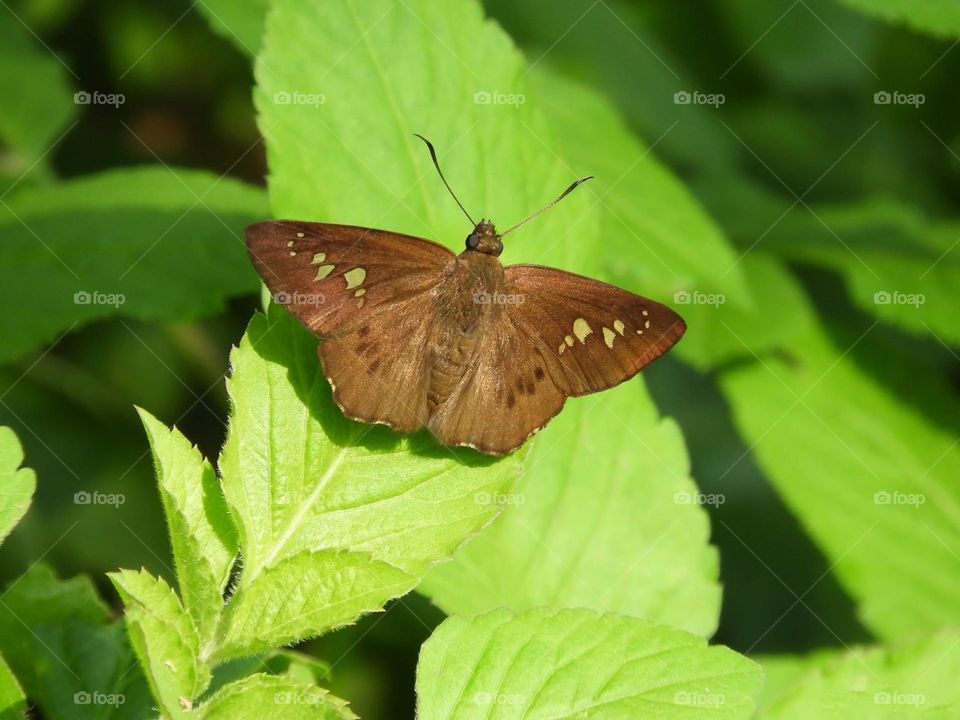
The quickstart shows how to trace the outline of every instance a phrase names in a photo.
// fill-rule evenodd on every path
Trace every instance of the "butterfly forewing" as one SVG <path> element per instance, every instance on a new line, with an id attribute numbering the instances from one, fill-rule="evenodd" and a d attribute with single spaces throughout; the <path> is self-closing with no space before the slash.
<path id="1" fill-rule="evenodd" d="M 607 284 L 575 274 L 535 265 L 513 265 L 505 270 L 510 293 L 523 300 L 512 305 L 509 310 L 512 320 L 520 331 L 536 339 L 538 349 L 556 386 L 565 396 L 577 396 L 609 388 L 632 377 L 672 347 L 684 333 L 686 326 L 682 318 L 666 306 Z"/>
<path id="2" fill-rule="evenodd" d="M 442 273 L 454 260 L 454 254 L 441 245 L 422 239 L 400 234 L 352 226 L 280 220 L 257 223 L 248 227 L 245 232 L 248 251 L 255 267 L 276 301 L 284 306 L 311 330 L 322 337 L 357 330 L 365 317 L 386 312 L 400 300 L 431 291 L 440 281 Z"/>

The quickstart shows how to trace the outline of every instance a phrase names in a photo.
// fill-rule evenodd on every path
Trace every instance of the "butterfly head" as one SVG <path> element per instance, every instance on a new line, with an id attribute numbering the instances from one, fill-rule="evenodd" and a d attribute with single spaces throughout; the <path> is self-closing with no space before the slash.
<path id="1" fill-rule="evenodd" d="M 473 231 L 466 239 L 466 249 L 494 256 L 499 256 L 503 249 L 501 237 L 496 231 L 494 224 L 488 220 L 481 220 L 475 227 Z"/>

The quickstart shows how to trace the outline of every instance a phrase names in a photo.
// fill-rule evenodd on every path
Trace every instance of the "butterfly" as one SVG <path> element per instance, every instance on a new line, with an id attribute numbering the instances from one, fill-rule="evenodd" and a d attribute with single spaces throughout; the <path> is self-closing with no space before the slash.
<path id="1" fill-rule="evenodd" d="M 364 422 L 384 424 L 402 433 L 426 428 L 444 446 L 468 446 L 491 456 L 511 453 L 558 414 L 567 398 L 606 390 L 630 378 L 672 347 L 687 329 L 681 317 L 666 306 L 602 282 L 549 267 L 524 264 L 505 266 L 499 261 L 505 235 L 549 209 L 589 177 L 578 179 L 549 205 L 500 234 L 490 220 L 473 221 L 443 176 L 432 143 L 418 135 L 426 144 L 442 181 L 474 227 L 459 255 L 430 240 L 388 231 L 345 225 L 288 220 L 261 221 L 245 228 L 246 243 L 251 260 L 273 296 L 319 339 L 318 354 L 336 403 L 347 417 Z"/>

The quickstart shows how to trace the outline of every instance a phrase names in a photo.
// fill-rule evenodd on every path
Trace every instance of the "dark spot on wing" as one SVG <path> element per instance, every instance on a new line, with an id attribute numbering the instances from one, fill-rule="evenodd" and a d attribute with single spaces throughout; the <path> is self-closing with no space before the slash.
<path id="1" fill-rule="evenodd" d="M 545 374 L 542 368 L 536 367 L 534 371 L 534 375 L 537 381 L 541 381 L 545 379 Z"/>
<path id="2" fill-rule="evenodd" d="M 369 333 L 370 329 L 369 326 L 365 325 L 361 327 L 360 327 L 358 331 L 358 333 L 360 337 L 366 337 Z"/>
<path id="3" fill-rule="evenodd" d="M 377 371 L 380 366 L 381 362 L 381 358 L 375 358 L 372 363 L 368 366 L 368 374 L 373 374 Z"/>
<path id="4" fill-rule="evenodd" d="M 514 393 L 511 391 L 507 397 L 507 405 L 508 409 L 512 409 L 514 407 L 516 400 Z"/>

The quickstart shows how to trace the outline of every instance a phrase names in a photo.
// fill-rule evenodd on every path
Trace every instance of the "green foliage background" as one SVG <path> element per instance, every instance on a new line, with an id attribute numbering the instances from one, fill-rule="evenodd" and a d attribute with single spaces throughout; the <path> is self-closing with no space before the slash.
<path id="1" fill-rule="evenodd" d="M 0 426 L 0 688 L 0 718 L 35 717 L 235 717 L 276 712 L 277 697 L 298 698 L 288 717 L 568 717 L 737 717 L 792 718 L 960 717 L 955 677 L 960 666 L 960 254 L 959 12 L 949 0 L 799 0 L 663 3 L 640 0 L 306 0 L 94 3 L 81 0 L 19 0 L 0 7 Z M 312 340 L 276 307 L 264 309 L 240 239 L 244 224 L 271 216 L 369 225 L 422 235 L 459 248 L 467 230 L 412 132 L 430 137 L 458 194 L 472 211 L 508 224 L 549 200 L 576 175 L 598 178 L 509 240 L 504 261 L 545 263 L 602 278 L 676 307 L 691 328 L 677 349 L 634 382 L 572 403 L 529 448 L 500 464 L 443 452 L 420 435 L 406 440 L 341 419 L 314 364 Z M 125 695 L 120 707 L 77 704 L 76 694 L 98 689 Z M 123 498 L 112 504 L 83 502 L 93 494 Z"/>

